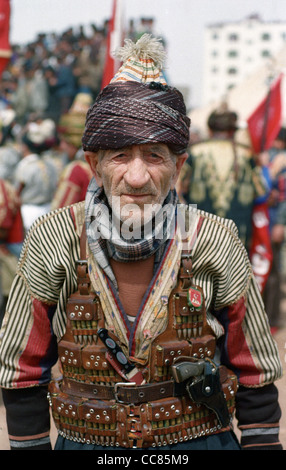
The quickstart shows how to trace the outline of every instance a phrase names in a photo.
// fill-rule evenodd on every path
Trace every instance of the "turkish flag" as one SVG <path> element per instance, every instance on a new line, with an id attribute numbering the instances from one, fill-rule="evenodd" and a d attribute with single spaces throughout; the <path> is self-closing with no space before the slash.
<path id="1" fill-rule="evenodd" d="M 0 0 L 0 79 L 3 72 L 7 66 L 9 62 L 11 55 L 11 51 L 9 42 L 10 20 L 10 0 Z"/>
<path id="2" fill-rule="evenodd" d="M 258 153 L 266 150 L 270 148 L 279 131 L 281 126 L 282 114 L 281 85 L 283 75 L 281 74 L 272 84 L 267 95 L 247 120 L 249 133 L 251 139 L 252 147 L 255 153 Z"/>
<path id="3" fill-rule="evenodd" d="M 122 0 L 113 0 L 112 16 L 109 22 L 106 53 L 105 63 L 102 82 L 101 89 L 108 85 L 115 74 L 118 70 L 120 65 L 120 61 L 113 57 L 112 53 L 116 50 L 116 48 L 122 45 L 123 41 L 123 31 L 122 4 Z"/>

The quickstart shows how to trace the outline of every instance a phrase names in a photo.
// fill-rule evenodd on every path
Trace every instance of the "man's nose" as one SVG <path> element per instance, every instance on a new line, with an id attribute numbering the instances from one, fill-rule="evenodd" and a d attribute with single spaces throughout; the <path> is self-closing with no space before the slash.
<path id="1" fill-rule="evenodd" d="M 149 182 L 150 176 L 146 164 L 141 156 L 137 156 L 132 158 L 128 164 L 127 172 L 126 170 L 124 177 L 126 183 L 134 188 L 141 188 Z"/>

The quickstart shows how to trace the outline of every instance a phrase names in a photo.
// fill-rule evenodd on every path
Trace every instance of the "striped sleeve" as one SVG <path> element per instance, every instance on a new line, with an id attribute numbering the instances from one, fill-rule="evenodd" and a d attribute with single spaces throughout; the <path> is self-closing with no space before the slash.
<path id="1" fill-rule="evenodd" d="M 236 399 L 236 414 L 241 432 L 241 444 L 243 449 L 271 449 L 278 450 L 282 448 L 278 437 L 281 412 L 278 400 L 278 393 L 274 382 L 282 376 L 282 368 L 277 346 L 270 332 L 268 320 L 263 303 L 246 251 L 238 237 L 236 227 L 233 222 L 221 219 L 207 214 L 203 214 L 204 221 L 198 236 L 196 250 L 194 256 L 194 265 L 196 269 L 194 279 L 203 286 L 207 299 L 209 309 L 214 317 L 219 323 L 223 332 L 218 341 L 221 354 L 221 362 L 232 370 L 238 377 L 239 387 Z"/>
<path id="2" fill-rule="evenodd" d="M 71 208 L 66 208 L 51 213 L 38 219 L 31 228 L 26 238 L 8 301 L 0 335 L 0 381 L 6 412 L 6 417 L 11 449 L 20 450 L 27 449 L 50 450 L 49 432 L 50 420 L 47 392 L 47 386 L 51 378 L 52 366 L 57 362 L 57 339 L 61 337 L 65 329 L 65 307 L 67 298 L 76 288 L 75 261 L 79 255 L 79 238 L 75 228 Z"/>
<path id="3" fill-rule="evenodd" d="M 73 222 L 69 210 L 60 210 L 38 219 L 30 231 L 26 239 L 8 301 L 0 338 L 0 358 L 1 362 L 0 377 L 0 385 L 5 388 L 28 387 L 49 382 L 50 372 L 51 367 L 56 360 L 55 353 L 55 344 L 56 340 L 53 336 L 61 337 L 65 328 L 65 306 L 68 296 L 76 289 L 75 262 L 78 256 L 79 244 L 79 239 L 74 229 Z"/>

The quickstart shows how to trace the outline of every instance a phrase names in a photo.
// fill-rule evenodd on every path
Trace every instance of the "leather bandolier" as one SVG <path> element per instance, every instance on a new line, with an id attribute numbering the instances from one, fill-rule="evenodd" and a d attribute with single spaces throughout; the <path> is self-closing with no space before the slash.
<path id="1" fill-rule="evenodd" d="M 231 429 L 231 417 L 234 411 L 235 394 L 237 389 L 237 380 L 234 374 L 223 366 L 216 367 L 213 360 L 216 348 L 216 338 L 207 323 L 205 305 L 202 289 L 192 283 L 192 265 L 191 258 L 183 252 L 177 283 L 169 298 L 168 309 L 168 325 L 164 332 L 155 338 L 151 344 L 148 364 L 141 365 L 135 364 L 144 379 L 142 383 L 129 382 L 123 379 L 122 374 L 108 359 L 107 348 L 99 338 L 98 330 L 105 327 L 104 316 L 98 296 L 93 293 L 86 261 L 78 261 L 77 266 L 78 290 L 68 298 L 66 332 L 58 345 L 59 361 L 62 374 L 61 378 L 50 383 L 49 390 L 49 399 L 55 424 L 59 434 L 68 439 L 84 443 L 130 448 L 143 448 L 169 445 L 225 431 Z M 229 418 L 221 420 L 211 391 L 215 387 Z M 213 385 L 213 377 L 218 377 L 219 384 Z M 200 371 L 195 373 L 192 367 L 198 367 Z M 210 403 L 207 396 L 210 391 Z"/>

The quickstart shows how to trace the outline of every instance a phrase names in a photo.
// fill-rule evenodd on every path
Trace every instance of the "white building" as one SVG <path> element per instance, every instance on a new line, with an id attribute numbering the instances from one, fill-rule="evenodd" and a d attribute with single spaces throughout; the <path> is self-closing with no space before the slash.
<path id="1" fill-rule="evenodd" d="M 202 95 L 203 105 L 209 105 L 225 98 L 230 90 L 241 83 L 258 69 L 263 66 L 268 65 L 270 75 L 272 67 L 274 68 L 273 59 L 286 44 L 286 22 L 263 22 L 258 15 L 253 15 L 240 22 L 232 23 L 222 23 L 209 25 L 205 30 L 204 55 L 203 80 L 203 91 Z"/>

